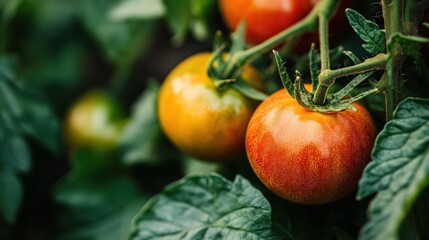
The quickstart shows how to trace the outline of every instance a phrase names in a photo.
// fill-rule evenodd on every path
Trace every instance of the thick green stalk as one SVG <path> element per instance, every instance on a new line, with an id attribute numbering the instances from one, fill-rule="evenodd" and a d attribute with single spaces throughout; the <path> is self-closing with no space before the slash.
<path id="1" fill-rule="evenodd" d="M 327 70 L 330 69 L 330 65 L 329 46 L 329 24 L 328 17 L 321 13 L 319 15 L 319 35 L 320 47 L 321 67 L 321 71 Z"/>
<path id="2" fill-rule="evenodd" d="M 394 98 L 392 97 L 393 93 L 393 88 L 388 86 L 386 87 L 382 86 L 383 83 L 387 83 L 389 82 L 387 73 L 385 70 L 385 72 L 381 78 L 380 82 L 381 84 L 381 88 L 385 88 L 386 90 L 384 91 L 385 99 L 386 118 L 386 120 L 394 119 L 393 118 L 393 114 L 395 107 Z"/>
<path id="3" fill-rule="evenodd" d="M 321 68 L 321 73 L 319 76 L 319 84 L 317 88 L 313 97 L 313 102 L 317 105 L 323 105 L 325 102 L 329 88 L 333 83 L 333 81 L 324 81 L 320 76 L 325 72 L 330 70 L 329 44 L 328 33 L 329 35 L 329 27 L 328 29 L 329 24 L 328 19 L 323 13 L 319 13 L 318 20 L 319 18 L 319 32 L 320 46 Z"/>
<path id="4" fill-rule="evenodd" d="M 335 70 L 327 69 L 323 70 L 319 75 L 319 85 L 315 93 L 313 98 L 313 102 L 317 105 L 322 105 L 325 101 L 328 89 L 334 83 L 337 78 L 366 72 L 376 70 L 380 70 L 385 69 L 388 58 L 387 54 L 379 54 L 367 59 L 363 62 L 359 64 L 354 65 L 347 67 L 336 69 Z"/>
<path id="5" fill-rule="evenodd" d="M 401 70 L 404 59 L 401 48 L 399 45 L 391 52 L 388 49 L 388 55 L 390 55 L 393 59 L 392 69 L 386 69 L 386 77 L 382 80 L 386 81 L 386 86 L 387 86 L 384 90 L 385 95 L 386 115 L 387 120 L 390 120 L 393 116 L 393 112 L 400 99 L 400 93 L 399 89 L 400 85 L 402 71 Z M 385 26 L 387 45 L 390 39 L 393 34 L 398 32 L 402 34 L 403 26 L 403 16 L 404 0 L 382 0 L 382 9 Z"/>
<path id="6" fill-rule="evenodd" d="M 389 57 L 385 54 L 379 54 L 375 56 L 367 59 L 363 62 L 358 64 L 346 67 L 333 70 L 328 69 L 320 73 L 320 79 L 329 84 L 331 84 L 338 78 L 355 74 L 362 73 L 375 70 L 380 70 L 385 69 L 386 64 Z"/>

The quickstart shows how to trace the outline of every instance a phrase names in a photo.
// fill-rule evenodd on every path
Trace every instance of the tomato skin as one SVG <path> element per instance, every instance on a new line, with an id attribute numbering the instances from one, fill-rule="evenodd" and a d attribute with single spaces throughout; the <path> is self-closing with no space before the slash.
<path id="1" fill-rule="evenodd" d="M 246 31 L 246 38 L 249 43 L 254 44 L 260 43 L 289 27 L 307 15 L 311 10 L 313 6 L 312 2 L 309 0 L 233 0 L 220 0 L 220 9 L 226 23 L 231 30 L 235 30 L 241 20 L 245 20 L 247 28 Z"/>
<path id="2" fill-rule="evenodd" d="M 181 151 L 199 159 L 214 162 L 225 162 L 245 155 L 244 144 L 245 133 L 248 122 L 257 105 L 255 101 L 249 99 L 232 88 L 228 88 L 220 92 L 215 87 L 213 82 L 208 76 L 206 70 L 212 53 L 200 53 L 187 58 L 173 69 L 161 86 L 158 105 L 160 124 L 167 136 Z M 251 85 L 260 89 L 263 87 L 262 80 L 258 72 L 250 66 L 244 66 L 242 76 Z"/>
<path id="3" fill-rule="evenodd" d="M 101 90 L 93 90 L 86 93 L 76 100 L 69 110 L 65 121 L 65 135 L 67 143 L 70 149 L 81 148 L 81 147 L 86 148 L 105 151 L 108 150 L 112 150 L 116 148 L 123 128 L 126 122 L 125 114 L 122 108 L 118 102 L 113 96 L 106 92 Z"/>
<path id="4" fill-rule="evenodd" d="M 310 111 L 301 106 L 289 95 L 285 89 L 281 89 L 265 100 L 256 110 L 249 123 L 246 138 L 246 149 L 251 166 L 262 182 L 273 192 L 285 199 L 302 204 L 323 204 L 341 199 L 355 190 L 364 168 L 369 161 L 376 134 L 375 125 L 370 115 L 361 104 L 353 103 L 357 111 L 347 110 L 338 113 L 324 114 Z"/>

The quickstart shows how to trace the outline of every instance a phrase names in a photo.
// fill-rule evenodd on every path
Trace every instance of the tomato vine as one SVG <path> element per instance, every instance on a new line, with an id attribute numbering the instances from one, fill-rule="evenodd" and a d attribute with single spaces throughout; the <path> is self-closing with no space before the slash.
<path id="1" fill-rule="evenodd" d="M 340 0 L 323 0 L 318 2 L 310 13 L 304 18 L 292 26 L 277 34 L 263 42 L 250 48 L 233 53 L 223 68 L 224 69 L 219 77 L 226 79 L 231 78 L 234 74 L 245 63 L 268 51 L 288 39 L 294 38 L 317 28 L 319 29 L 320 54 L 320 72 L 318 76 L 317 87 L 312 97 L 312 101 L 302 102 L 307 108 L 319 111 L 341 111 L 345 107 L 330 106 L 324 107 L 332 103 L 326 103 L 328 91 L 337 78 L 378 70 L 387 70 L 381 78 L 378 84 L 372 89 L 360 94 L 360 95 L 352 100 L 355 101 L 377 92 L 383 92 L 385 96 L 386 115 L 386 119 L 389 120 L 393 117 L 393 111 L 399 102 L 401 93 L 399 88 L 400 84 L 401 66 L 404 58 L 400 44 L 393 49 L 378 53 L 362 62 L 355 62 L 355 65 L 335 69 L 331 69 L 330 65 L 328 31 L 328 21 L 335 11 L 335 9 L 339 4 Z M 416 33 L 416 27 L 420 18 L 414 17 L 410 12 L 414 12 L 420 4 L 422 10 L 426 8 L 427 1 L 416 3 L 408 1 L 403 2 L 399 1 L 382 1 L 383 13 L 386 25 L 386 45 L 390 44 L 391 36 L 395 34 L 402 33 L 404 28 L 408 28 L 405 34 L 410 33 Z M 389 58 L 393 58 L 393 63 L 388 66 Z M 404 18 L 403 14 L 408 16 L 407 20 L 399 20 Z M 402 13 L 402 9 L 405 9 L 405 13 Z"/>

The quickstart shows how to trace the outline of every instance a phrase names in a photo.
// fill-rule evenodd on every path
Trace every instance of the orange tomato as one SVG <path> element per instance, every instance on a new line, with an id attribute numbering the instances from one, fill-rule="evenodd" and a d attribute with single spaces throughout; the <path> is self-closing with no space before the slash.
<path id="1" fill-rule="evenodd" d="M 215 88 L 213 81 L 207 74 L 206 70 L 212 53 L 201 53 L 189 57 L 173 69 L 161 86 L 158 106 L 160 123 L 168 138 L 182 151 L 196 158 L 213 162 L 224 162 L 244 156 L 244 141 L 247 124 L 258 103 L 244 96 L 235 90 L 229 87 L 221 91 Z M 263 88 L 263 82 L 258 72 L 250 65 L 243 67 L 242 78 L 251 85 L 259 89 Z"/>

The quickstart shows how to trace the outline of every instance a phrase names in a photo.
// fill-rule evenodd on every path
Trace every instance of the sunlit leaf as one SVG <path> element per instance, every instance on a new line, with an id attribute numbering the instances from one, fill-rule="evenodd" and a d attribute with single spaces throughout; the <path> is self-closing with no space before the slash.
<path id="1" fill-rule="evenodd" d="M 131 165 L 140 163 L 155 164 L 165 163 L 169 159 L 177 157 L 176 153 L 165 137 L 159 123 L 157 111 L 157 101 L 159 88 L 159 84 L 155 82 L 151 82 L 133 106 L 131 120 L 125 129 L 120 140 L 120 149 L 124 157 L 125 163 Z"/>
<path id="2" fill-rule="evenodd" d="M 239 239 L 279 239 L 271 229 L 271 208 L 268 202 L 259 191 L 252 187 L 248 181 L 239 176 L 231 182 L 216 174 L 187 177 L 165 188 L 163 192 L 149 201 L 135 218 L 132 225 L 132 234 L 130 238 L 134 240 L 143 239 L 147 240 L 154 239 Z"/>

